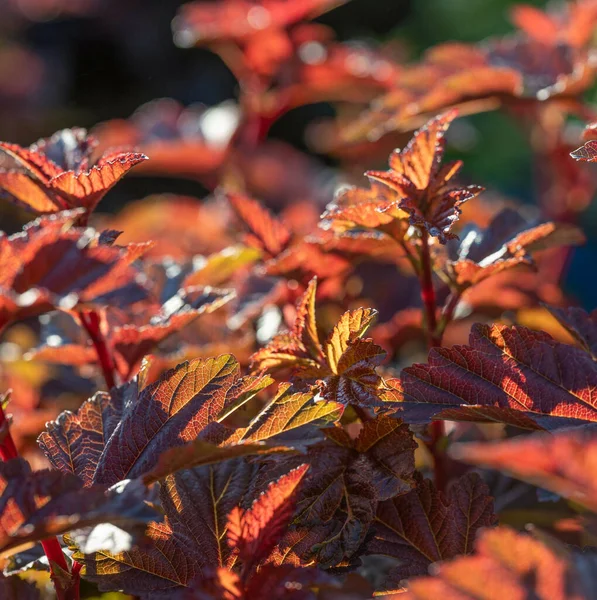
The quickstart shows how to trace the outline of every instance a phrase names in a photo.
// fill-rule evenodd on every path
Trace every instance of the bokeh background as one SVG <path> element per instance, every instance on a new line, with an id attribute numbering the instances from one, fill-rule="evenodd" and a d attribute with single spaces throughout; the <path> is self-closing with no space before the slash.
<path id="1" fill-rule="evenodd" d="M 178 48 L 173 41 L 171 23 L 183 0 L 0 0 L 0 139 L 26 145 L 57 130 L 75 125 L 90 128 L 108 120 L 129 118 L 138 107 L 157 98 L 173 98 L 185 106 L 202 105 L 208 107 L 239 98 L 236 80 L 221 60 L 206 48 Z M 315 20 L 334 28 L 339 40 L 352 40 L 383 48 L 399 60 L 413 60 L 432 45 L 451 40 L 474 42 L 513 31 L 507 13 L 513 2 L 500 0 L 352 0 Z M 516 198 L 525 203 L 534 203 L 533 168 L 529 146 L 513 121 L 497 110 L 467 118 L 466 143 L 459 145 L 458 154 L 464 158 L 467 177 L 491 190 Z M 134 171 L 103 200 L 100 211 L 116 212 L 129 202 L 155 193 L 177 193 L 203 198 L 209 191 L 194 178 L 135 176 Z M 322 167 L 322 181 L 333 180 L 337 159 L 315 150 L 308 140 L 308 124 L 334 115 L 334 108 L 328 104 L 315 104 L 291 111 L 272 127 L 269 137 L 279 138 L 312 155 Z M 587 308 L 597 306 L 597 280 L 586 276 L 597 259 L 597 209 L 589 207 L 580 220 L 590 241 L 574 253 L 565 281 L 565 291 Z M 0 206 L 3 231 L 15 231 L 28 217 L 4 202 Z M 154 136 L 168 137 L 168 130 L 155 130 Z M 545 7 L 546 1 L 534 1 L 536 6 Z M 325 194 L 332 194 L 333 185 L 329 185 Z"/>

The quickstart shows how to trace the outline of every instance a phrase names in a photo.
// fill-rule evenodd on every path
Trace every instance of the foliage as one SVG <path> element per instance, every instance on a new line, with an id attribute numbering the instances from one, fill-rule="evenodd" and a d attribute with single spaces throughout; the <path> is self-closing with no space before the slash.
<path id="1" fill-rule="evenodd" d="M 0 235 L 0 386 L 0 546 L 2 599 L 43 598 L 49 588 L 61 600 L 121 592 L 143 600 L 365 599 L 376 595 L 400 598 L 504 598 L 577 599 L 594 597 L 597 518 L 597 314 L 572 305 L 560 286 L 573 247 L 585 241 L 577 222 L 596 188 L 591 163 L 597 161 L 595 110 L 583 96 L 595 80 L 596 2 L 579 0 L 553 15 L 522 4 L 511 13 L 518 33 L 483 44 L 447 44 L 431 49 L 415 65 L 390 62 L 380 49 L 352 49 L 313 18 L 345 2 L 333 0 L 227 0 L 184 4 L 172 25 L 178 46 L 209 45 L 239 79 L 241 108 L 229 137 L 214 146 L 198 129 L 190 138 L 182 125 L 194 110 L 166 102 L 145 107 L 128 121 L 107 122 L 90 134 L 79 128 L 65 129 L 28 147 L 0 142 L 0 193 L 3 200 L 37 216 L 16 233 Z M 483 205 L 484 188 L 468 182 L 463 160 L 448 160 L 450 138 L 472 113 L 500 108 L 513 118 L 535 146 L 539 210 L 533 213 L 499 197 Z M 328 148 L 343 163 L 346 182 L 331 198 L 300 151 L 276 145 L 267 132 L 289 110 L 320 100 L 339 103 Z M 214 193 L 200 203 L 181 197 L 149 198 L 111 217 L 96 213 L 100 200 L 134 167 L 132 174 L 195 177 Z M 368 163 L 366 188 L 352 167 L 379 153 L 387 141 L 416 128 L 407 143 L 390 153 L 387 171 Z M 571 152 L 569 115 L 588 122 L 580 148 Z M 168 139 L 156 140 L 150 131 L 173 122 Z M 345 104 L 354 104 L 350 125 L 343 122 Z"/>

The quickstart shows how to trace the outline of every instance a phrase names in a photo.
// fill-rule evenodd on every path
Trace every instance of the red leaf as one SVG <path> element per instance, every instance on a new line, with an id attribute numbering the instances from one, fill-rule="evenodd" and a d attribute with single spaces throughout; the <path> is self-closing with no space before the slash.
<path id="1" fill-rule="evenodd" d="M 19 458 L 0 464 L 0 551 L 5 557 L 32 546 L 38 541 L 76 529 L 87 528 L 78 535 L 85 545 L 97 543 L 92 539 L 95 526 L 102 524 L 112 524 L 116 528 L 142 536 L 149 521 L 158 517 L 158 513 L 148 507 L 145 503 L 153 500 L 155 495 L 143 486 L 122 484 L 117 488 L 110 490 L 102 486 L 83 488 L 82 482 L 74 475 L 47 470 L 32 472 L 28 463 Z M 115 551 L 122 551 L 119 539 L 104 540 L 106 549 L 112 545 Z M 127 544 L 126 551 L 130 546 L 130 540 L 124 540 Z"/>
<path id="2" fill-rule="evenodd" d="M 304 462 L 310 465 L 297 497 L 297 511 L 291 528 L 272 554 L 271 560 L 277 564 L 309 565 L 316 560 L 319 566 L 328 567 L 350 564 L 364 551 L 364 543 L 374 518 L 378 500 L 406 493 L 413 487 L 414 451 L 416 445 L 405 424 L 389 417 L 379 417 L 366 423 L 357 439 L 353 441 L 341 428 L 325 429 L 328 439 L 315 445 L 309 446 L 306 456 L 284 458 L 264 475 L 269 481 Z"/>
<path id="3" fill-rule="evenodd" d="M 380 403 L 379 393 L 383 386 L 382 380 L 375 370 L 385 357 L 385 351 L 370 340 L 361 338 L 372 324 L 377 312 L 371 309 L 358 309 L 344 313 L 322 347 L 319 341 L 315 315 L 315 303 L 316 283 L 313 279 L 297 306 L 297 315 L 293 331 L 275 336 L 270 343 L 251 357 L 251 367 L 254 372 L 292 368 L 296 378 L 314 381 L 319 379 L 323 396 L 330 401 L 367 407 L 372 407 Z"/>
<path id="4" fill-rule="evenodd" d="M 0 326 L 14 319 L 49 311 L 53 308 L 71 309 L 78 304 L 125 305 L 145 298 L 146 290 L 138 280 L 137 273 L 129 264 L 129 259 L 126 249 L 99 245 L 97 235 L 93 230 L 70 228 L 74 220 L 81 215 L 81 211 L 70 211 L 39 219 L 27 225 L 21 233 L 8 237 L 0 236 Z"/>
<path id="5" fill-rule="evenodd" d="M 573 307 L 569 308 L 561 308 L 549 307 L 549 309 L 555 317 L 587 352 L 590 352 L 593 357 L 597 359 L 597 310 L 587 313 L 582 309 Z"/>
<path id="6" fill-rule="evenodd" d="M 0 187 L 6 191 L 10 199 L 37 213 L 51 213 L 80 207 L 91 213 L 101 199 L 126 173 L 130 168 L 147 159 L 144 154 L 129 152 L 114 153 L 100 156 L 97 160 L 92 156 L 97 145 L 95 138 L 88 136 L 85 129 L 76 128 L 59 131 L 50 138 L 41 140 L 26 149 L 13 144 L 0 143 L 0 151 L 6 153 L 13 162 L 12 168 L 0 170 Z"/>
<path id="7" fill-rule="evenodd" d="M 245 566 L 257 565 L 268 556 L 270 552 L 285 532 L 294 513 L 296 490 L 309 466 L 304 464 L 271 484 L 252 505 L 249 509 L 244 510 L 239 507 L 234 508 L 228 518 L 228 526 L 227 533 L 229 546 L 238 551 L 239 557 Z"/>
<path id="8" fill-rule="evenodd" d="M 416 132 L 406 147 L 402 151 L 395 150 L 389 159 L 390 170 L 385 172 L 371 171 L 365 173 L 369 178 L 386 186 L 395 193 L 396 198 L 393 206 L 408 213 L 411 225 L 421 227 L 444 244 L 456 235 L 449 232 L 461 213 L 459 206 L 468 200 L 478 195 L 484 189 L 478 186 L 455 187 L 451 181 L 460 169 L 462 163 L 458 162 L 442 165 L 444 150 L 444 135 L 457 112 L 451 111 L 433 119 Z"/>
<path id="9" fill-rule="evenodd" d="M 0 596 L 5 600 L 40 600 L 41 596 L 39 589 L 33 583 L 25 581 L 17 575 L 8 577 L 2 575 L 0 578 Z"/>
<path id="10" fill-rule="evenodd" d="M 257 2 L 248 2 L 244 0 L 227 0 L 222 2 L 191 2 L 184 5 L 174 21 L 175 38 L 178 44 L 184 47 L 221 40 L 229 40 L 242 41 L 264 30 L 279 29 L 285 28 L 299 21 L 315 16 L 345 2 L 347 0 L 261 0 Z"/>
<path id="11" fill-rule="evenodd" d="M 590 140 L 582 146 L 574 151 L 570 153 L 570 156 L 578 161 L 587 162 L 593 162 L 597 161 L 597 140 Z"/>
<path id="12" fill-rule="evenodd" d="M 533 226 L 527 222 L 515 210 L 505 209 L 496 216 L 485 230 L 480 231 L 473 227 L 463 232 L 463 240 L 458 249 L 452 252 L 458 259 L 448 262 L 448 270 L 452 279 L 461 289 L 465 289 L 505 270 L 522 265 L 533 265 L 531 253 L 563 245 L 576 245 L 585 242 L 585 237 L 579 229 L 569 224 L 557 224 L 551 222 Z"/>
<path id="13" fill-rule="evenodd" d="M 309 430 L 314 426 L 323 426 L 337 421 L 342 415 L 345 406 L 339 403 L 319 400 L 315 400 L 315 389 L 308 392 L 296 392 L 288 382 L 280 385 L 277 394 L 272 400 L 251 422 L 242 435 L 242 439 L 247 442 L 253 442 L 274 439 L 278 436 L 283 436 L 292 432 L 299 441 L 307 443 L 309 437 Z"/>
<path id="14" fill-rule="evenodd" d="M 490 326 L 477 324 L 473 326 L 468 346 L 434 349 L 430 352 L 428 364 L 412 366 L 403 370 L 400 379 L 388 382 L 396 391 L 392 398 L 399 400 L 398 407 L 404 409 L 405 418 L 417 421 L 434 417 L 458 420 L 461 413 L 464 420 L 494 420 L 530 428 L 549 428 L 586 421 L 597 421 L 597 400 L 594 393 L 597 388 L 597 370 L 591 355 L 580 349 L 555 341 L 547 333 L 532 331 L 522 327 Z"/>
<path id="15" fill-rule="evenodd" d="M 262 250 L 272 257 L 276 257 L 288 246 L 291 235 L 285 226 L 255 200 L 239 194 L 227 194 L 227 198 L 238 215 L 250 230 L 252 235 L 248 239 L 249 244 L 254 246 Z"/>
<path id="16" fill-rule="evenodd" d="M 164 476 L 159 499 L 165 515 L 164 523 L 152 522 L 147 529 L 147 543 L 123 553 L 101 551 L 86 555 L 79 551 L 75 551 L 75 559 L 85 565 L 85 576 L 99 585 L 102 590 L 123 589 L 132 594 L 168 594 L 187 585 L 201 573 L 231 563 L 234 559 L 225 542 L 227 516 L 234 507 L 256 498 L 251 483 L 260 467 L 242 459 L 249 448 L 233 449 L 232 439 L 228 447 L 217 449 L 203 442 L 219 443 L 228 439 L 233 432 L 216 422 L 223 409 L 243 396 L 258 391 L 263 380 L 250 379 L 245 383 L 240 377 L 238 364 L 230 355 L 183 364 L 164 374 L 160 380 L 140 390 L 135 382 L 112 390 L 110 396 L 102 394 L 85 404 L 75 416 L 65 412 L 40 438 L 42 448 L 54 467 L 83 476 L 87 486 L 99 481 L 109 486 L 124 477 L 153 479 Z M 179 447 L 182 451 L 171 464 L 172 449 Z M 253 448 L 250 453 L 261 451 Z"/>
<path id="17" fill-rule="evenodd" d="M 588 425 L 566 431 L 560 431 L 550 435 L 543 433 L 517 437 L 513 439 L 492 443 L 482 443 L 460 444 L 453 446 L 451 453 L 458 459 L 481 466 L 498 469 L 540 487 L 545 488 L 585 506 L 590 510 L 597 513 L 597 487 L 594 476 L 594 465 L 597 458 L 597 430 L 592 426 Z"/>
<path id="18" fill-rule="evenodd" d="M 542 600 L 570 600 L 590 597 L 593 586 L 593 574 L 583 577 L 584 570 L 591 569 L 591 563 L 583 566 L 582 556 L 572 556 L 557 544 L 554 549 L 538 540 L 505 527 L 482 532 L 475 545 L 475 554 L 438 565 L 435 576 L 409 580 L 408 591 L 399 597 L 405 600 L 427 600 L 433 598 L 449 598 L 453 600 L 492 600 L 496 598 L 536 598 Z"/>
<path id="19" fill-rule="evenodd" d="M 403 579 L 417 575 L 427 574 L 429 566 L 434 563 L 472 552 L 474 539 L 481 528 L 494 525 L 497 520 L 488 488 L 476 474 L 468 474 L 452 483 L 446 496 L 434 488 L 432 481 L 417 477 L 417 487 L 408 493 L 380 503 L 376 515 L 375 536 L 368 546 L 367 553 L 387 555 L 399 560 L 401 564 L 390 571 L 383 590 L 398 590 Z"/>

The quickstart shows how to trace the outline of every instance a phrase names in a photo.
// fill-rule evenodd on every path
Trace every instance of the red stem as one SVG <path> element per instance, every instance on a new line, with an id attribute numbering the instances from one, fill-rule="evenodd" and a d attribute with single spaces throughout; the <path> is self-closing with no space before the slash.
<path id="1" fill-rule="evenodd" d="M 67 592 L 65 600 L 80 600 L 80 572 L 83 566 L 82 564 L 73 560 L 71 573 L 72 577 L 72 583 L 71 587 Z"/>
<path id="2" fill-rule="evenodd" d="M 421 296 L 424 306 L 428 345 L 429 349 L 441 346 L 442 335 L 438 331 L 438 327 L 436 313 L 437 309 L 435 289 L 433 283 L 433 276 L 429 246 L 429 237 L 427 232 L 423 230 L 421 240 L 421 263 L 420 274 Z M 445 429 L 443 421 L 433 421 L 429 428 L 430 441 L 427 445 L 433 459 L 435 484 L 438 490 L 445 490 L 447 482 L 446 458 L 444 453 L 440 448 L 440 443 L 445 435 Z"/>
<path id="3" fill-rule="evenodd" d="M 0 404 L 0 429 L 2 438 L 0 442 L 0 457 L 3 462 L 18 457 L 18 452 L 15 444 L 9 429 L 9 424 L 3 409 Z"/>
<path id="4" fill-rule="evenodd" d="M 423 232 L 421 240 L 421 270 L 420 274 L 421 296 L 424 306 L 426 327 L 428 340 L 428 344 L 430 348 L 439 346 L 440 342 L 437 338 L 436 298 L 435 289 L 433 283 L 429 245 L 429 237 L 427 232 Z"/>
<path id="5" fill-rule="evenodd" d="M 101 331 L 99 314 L 93 310 L 85 311 L 81 310 L 78 314 L 80 322 L 85 329 L 95 349 L 98 359 L 108 390 L 116 387 L 115 372 L 115 367 L 111 352 Z"/>

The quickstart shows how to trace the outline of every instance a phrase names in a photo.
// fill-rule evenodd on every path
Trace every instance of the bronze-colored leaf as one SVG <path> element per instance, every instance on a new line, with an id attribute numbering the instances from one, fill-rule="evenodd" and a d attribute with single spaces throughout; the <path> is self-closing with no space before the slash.
<path id="1" fill-rule="evenodd" d="M 476 535 L 483 528 L 496 524 L 497 519 L 493 509 L 493 502 L 487 487 L 477 474 L 467 474 L 451 484 L 446 495 L 438 491 L 430 480 L 417 477 L 415 489 L 407 493 L 387 500 L 379 504 L 376 515 L 375 536 L 368 546 L 367 553 L 387 555 L 399 560 L 401 564 L 390 571 L 383 590 L 391 591 L 400 589 L 401 581 L 409 577 L 427 574 L 429 566 L 434 563 L 472 552 Z"/>
<path id="2" fill-rule="evenodd" d="M 386 382 L 395 390 L 385 398 L 399 401 L 396 407 L 403 410 L 406 420 L 425 421 L 431 417 L 458 420 L 460 412 L 464 420 L 493 420 L 530 428 L 554 428 L 597 420 L 597 369 L 591 355 L 581 349 L 558 342 L 545 333 L 530 330 L 523 327 L 477 325 L 473 326 L 468 346 L 435 349 L 430 352 L 428 364 L 412 366 L 403 370 L 400 379 Z"/>

